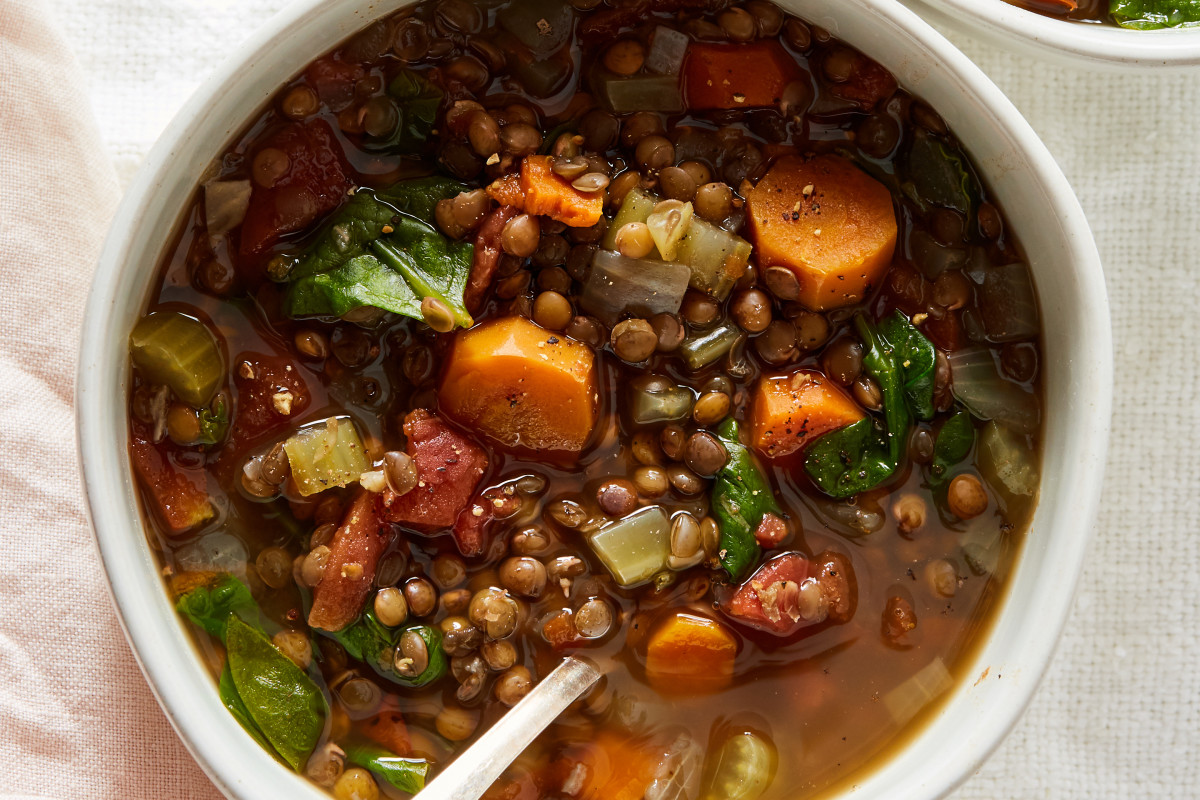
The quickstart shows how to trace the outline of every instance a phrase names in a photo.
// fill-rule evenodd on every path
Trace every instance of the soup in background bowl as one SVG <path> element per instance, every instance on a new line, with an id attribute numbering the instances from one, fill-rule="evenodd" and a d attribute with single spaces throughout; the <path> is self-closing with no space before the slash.
<path id="1" fill-rule="evenodd" d="M 837 20 L 791 18 L 765 2 L 710 12 L 442 2 L 411 7 L 377 21 L 305 68 L 189 180 L 182 222 L 160 249 L 158 276 L 123 316 L 133 368 L 116 432 L 128 445 L 150 545 L 136 563 L 166 578 L 155 607 L 178 609 L 201 656 L 198 664 L 175 627 L 176 661 L 229 712 L 220 746 L 263 765 L 273 758 L 339 797 L 410 794 L 571 651 L 594 658 L 607 678 L 524 754 L 488 796 L 805 796 L 877 779 L 939 729 L 1004 622 L 1004 598 L 1020 553 L 1047 513 L 1036 504 L 1062 486 L 1042 416 L 1064 398 L 1056 347 L 1035 245 L 1020 250 L 979 152 L 954 137 L 948 116 L 909 94 L 881 64 L 828 32 Z M 1106 353 L 1087 399 L 1105 413 Z M 295 779 L 273 768 L 243 780 L 277 788 Z M 221 764 L 200 756 L 228 793 L 259 792 L 230 783 Z M 81 400 L 93 386 L 85 358 Z"/>

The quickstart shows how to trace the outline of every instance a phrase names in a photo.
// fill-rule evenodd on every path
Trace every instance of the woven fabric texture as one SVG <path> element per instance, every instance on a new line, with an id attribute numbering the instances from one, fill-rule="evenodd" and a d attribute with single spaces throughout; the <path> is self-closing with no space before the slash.
<path id="1" fill-rule="evenodd" d="M 160 713 L 116 622 L 83 509 L 73 435 L 73 377 L 83 304 L 95 256 L 121 188 L 173 113 L 237 41 L 284 4 L 282 0 L 3 0 L 0 7 L 0 317 L 0 472 L 5 479 L 0 533 L 0 758 L 6 768 L 0 798 L 218 798 Z M 1200 335 L 1200 287 L 1195 262 L 1200 243 L 1200 74 L 1103 74 L 1051 65 L 948 33 L 1008 93 L 1050 147 L 1083 201 L 1105 264 L 1116 346 L 1115 417 L 1103 506 L 1079 594 L 1056 659 L 1025 717 L 993 757 L 958 792 L 956 798 L 1057 798 L 1196 797 L 1200 783 L 1200 639 L 1196 632 L 1200 598 L 1200 403 L 1200 360 L 1191 352 Z"/>

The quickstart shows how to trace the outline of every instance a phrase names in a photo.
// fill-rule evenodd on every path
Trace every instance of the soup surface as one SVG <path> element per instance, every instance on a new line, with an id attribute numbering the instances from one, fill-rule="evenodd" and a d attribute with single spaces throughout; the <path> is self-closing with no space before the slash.
<path id="1" fill-rule="evenodd" d="M 281 88 L 205 176 L 167 254 L 146 315 L 132 331 L 131 456 L 168 587 L 247 739 L 344 800 L 413 794 L 571 652 L 594 660 L 606 677 L 522 755 L 489 798 L 800 798 L 838 787 L 903 739 L 955 681 L 994 614 L 1037 498 L 1040 418 L 1038 312 L 1029 272 L 1004 221 L 945 122 L 870 58 L 767 2 L 515 3 L 443 0 L 414 6 L 373 24 Z"/>
<path id="2" fill-rule="evenodd" d="M 1195 0 L 1007 0 L 1013 4 L 1046 15 L 1080 22 L 1113 24 L 1136 30 L 1149 30 L 1173 27 L 1194 27 L 1200 25 L 1200 3 Z"/>

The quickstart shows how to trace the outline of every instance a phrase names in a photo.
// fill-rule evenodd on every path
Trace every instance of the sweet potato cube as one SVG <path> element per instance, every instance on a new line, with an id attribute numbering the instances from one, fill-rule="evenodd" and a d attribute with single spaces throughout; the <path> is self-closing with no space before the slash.
<path id="1" fill-rule="evenodd" d="M 807 159 L 797 156 L 781 157 L 748 194 L 749 223 L 759 267 L 783 266 L 793 271 L 799 283 L 798 301 L 810 309 L 820 311 L 863 302 L 882 279 L 891 263 L 897 240 L 897 223 L 890 191 L 841 156 L 825 155 Z"/>
<path id="2" fill-rule="evenodd" d="M 439 394 L 440 411 L 463 426 L 480 432 L 508 448 L 541 453 L 577 454 L 584 448 L 597 422 L 598 410 L 597 372 L 593 353 L 586 345 L 544 329 L 520 316 L 499 318 L 458 333 L 444 369 Z"/>
<path id="3" fill-rule="evenodd" d="M 755 387 L 750 410 L 751 446 L 764 457 L 773 458 L 785 456 L 802 450 L 818 437 L 856 422 L 864 417 L 864 413 L 844 390 L 818 371 L 802 369 L 782 375 L 764 375 Z"/>
<path id="4" fill-rule="evenodd" d="M 727 627 L 710 618 L 684 612 L 677 612 L 661 623 L 651 635 L 647 649 L 646 674 L 651 685 L 660 692 L 679 694 L 696 694 L 717 691 L 732 682 L 734 663 L 738 647 L 737 639 Z"/>

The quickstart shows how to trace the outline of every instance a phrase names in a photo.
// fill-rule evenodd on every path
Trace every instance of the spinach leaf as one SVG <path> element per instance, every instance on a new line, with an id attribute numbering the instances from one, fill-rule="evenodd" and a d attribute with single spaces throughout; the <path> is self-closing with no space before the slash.
<path id="1" fill-rule="evenodd" d="M 932 205 L 953 209 L 971 217 L 980 194 L 979 190 L 969 168 L 966 157 L 960 150 L 924 132 L 919 132 L 914 138 L 908 154 L 907 163 L 908 180 L 904 185 L 906 193 L 926 210 Z"/>
<path id="2" fill-rule="evenodd" d="M 227 624 L 231 614 L 254 626 L 259 627 L 258 619 L 259 611 L 248 587 L 233 575 L 224 574 L 208 585 L 196 587 L 183 595 L 176 602 L 177 611 L 208 633 L 224 642 L 226 638 Z"/>
<path id="3" fill-rule="evenodd" d="M 304 767 L 323 730 L 326 704 L 321 691 L 308 675 L 276 648 L 262 631 L 245 623 L 235 614 L 230 614 L 226 639 L 231 681 L 249 716 L 284 761 L 298 772 Z"/>
<path id="4" fill-rule="evenodd" d="M 398 150 L 408 152 L 419 149 L 428 139 L 436 124 L 437 114 L 444 95 L 442 91 L 419 73 L 406 69 L 400 72 L 388 86 L 388 94 L 395 101 L 396 121 L 391 132 L 379 137 L 364 137 L 363 149 L 372 152 Z"/>
<path id="5" fill-rule="evenodd" d="M 1147 30 L 1174 27 L 1186 28 L 1200 26 L 1200 0 L 1110 0 L 1110 13 L 1116 23 L 1129 29 Z"/>
<path id="6" fill-rule="evenodd" d="M 949 468 L 965 459 L 970 453 L 975 441 L 975 429 L 969 412 L 964 409 L 959 409 L 948 419 L 943 424 L 935 440 L 933 457 L 930 468 L 931 483 L 936 486 L 943 482 L 948 475 Z"/>
<path id="7" fill-rule="evenodd" d="M 400 757 L 381 747 L 371 744 L 352 743 L 345 746 L 346 759 L 351 763 L 366 768 L 392 786 L 404 792 L 415 794 L 424 788 L 430 765 L 425 760 Z"/>
<path id="8" fill-rule="evenodd" d="M 224 393 L 219 393 L 213 402 L 211 408 L 202 409 L 198 414 L 200 431 L 200 436 L 197 440 L 196 444 L 214 445 L 219 443 L 224 439 L 229 427 L 230 422 L 227 404 Z"/>
<path id="9" fill-rule="evenodd" d="M 233 681 L 229 666 L 227 662 L 221 672 L 218 684 L 219 696 L 223 704 L 247 732 L 265 749 L 269 752 L 274 753 L 274 749 L 265 737 L 252 718 L 248 709 L 238 693 Z"/>
<path id="10" fill-rule="evenodd" d="M 426 625 L 414 625 L 394 630 L 381 624 L 370 609 L 366 609 L 354 623 L 330 635 L 343 646 L 351 657 L 372 667 L 377 674 L 399 685 L 411 688 L 421 687 L 438 680 L 446 674 L 448 665 L 442 645 L 442 635 L 439 629 Z M 414 677 L 403 676 L 394 670 L 393 653 L 402 635 L 409 630 L 415 631 L 425 643 L 429 658 L 426 670 Z"/>
<path id="11" fill-rule="evenodd" d="M 719 560 L 733 581 L 738 581 L 757 560 L 761 551 L 755 536 L 755 531 L 766 513 L 782 514 L 768 479 L 755 463 L 750 452 L 739 440 L 739 425 L 730 417 L 717 430 L 718 437 L 728 453 L 729 459 L 716 476 L 711 497 L 711 506 L 719 526 Z"/>
<path id="12" fill-rule="evenodd" d="M 430 225 L 434 219 L 434 209 L 438 201 L 454 196 L 466 188 L 464 184 L 437 176 L 402 181 L 385 190 L 361 189 L 334 213 L 315 241 L 301 256 L 288 277 L 293 280 L 332 270 L 353 258 L 368 252 L 368 244 L 384 235 L 384 226 L 393 225 L 393 218 L 400 214 L 407 214 Z"/>
<path id="13" fill-rule="evenodd" d="M 934 390 L 936 353 L 933 345 L 911 322 L 901 311 L 897 310 L 881 322 L 878 330 L 880 335 L 893 349 L 903 384 L 904 395 L 914 416 L 922 420 L 931 420 L 935 412 L 933 397 Z"/>

